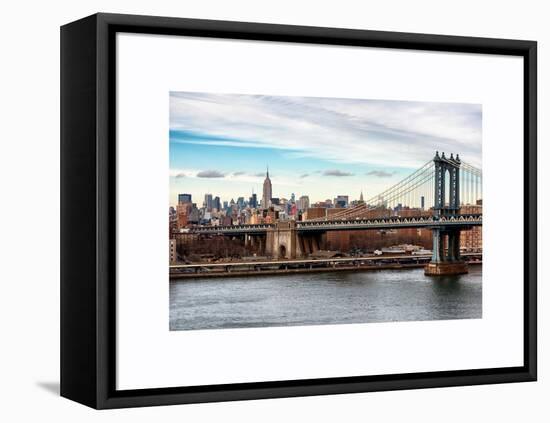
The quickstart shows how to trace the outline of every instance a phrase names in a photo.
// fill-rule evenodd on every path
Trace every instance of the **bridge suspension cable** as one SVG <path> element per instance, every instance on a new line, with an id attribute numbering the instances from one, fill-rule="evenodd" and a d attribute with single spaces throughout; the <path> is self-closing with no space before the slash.
<path id="1" fill-rule="evenodd" d="M 345 208 L 324 217 L 311 220 L 324 220 L 353 219 L 365 217 L 377 210 L 381 213 L 387 213 L 409 209 L 430 210 L 434 205 L 435 185 L 435 166 L 433 160 L 430 160 L 414 172 L 382 192 L 370 198 L 363 203 L 349 208 Z M 460 164 L 460 177 L 459 181 L 460 201 L 461 206 L 476 205 L 482 198 L 482 170 L 462 160 Z"/>

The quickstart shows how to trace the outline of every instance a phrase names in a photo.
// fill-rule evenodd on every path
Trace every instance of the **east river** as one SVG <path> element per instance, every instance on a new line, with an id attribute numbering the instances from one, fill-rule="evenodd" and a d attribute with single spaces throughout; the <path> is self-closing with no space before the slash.
<path id="1" fill-rule="evenodd" d="M 482 265 L 471 265 L 467 275 L 439 277 L 425 277 L 423 269 L 314 273 L 236 278 L 202 278 L 170 281 L 170 330 L 184 330 L 333 324 L 401 321 L 415 321 L 482 318 Z"/>

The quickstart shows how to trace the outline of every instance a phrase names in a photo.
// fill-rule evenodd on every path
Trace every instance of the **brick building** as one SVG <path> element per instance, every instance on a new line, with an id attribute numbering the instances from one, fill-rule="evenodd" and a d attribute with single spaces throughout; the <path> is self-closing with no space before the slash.
<path id="1" fill-rule="evenodd" d="M 460 242 L 460 249 L 465 252 L 477 252 L 482 251 L 483 244 L 482 243 L 482 226 L 476 226 L 471 229 L 466 231 L 461 231 Z M 460 214 L 482 214 L 482 206 L 481 201 L 478 202 L 481 204 L 475 205 L 468 205 L 460 207 Z"/>

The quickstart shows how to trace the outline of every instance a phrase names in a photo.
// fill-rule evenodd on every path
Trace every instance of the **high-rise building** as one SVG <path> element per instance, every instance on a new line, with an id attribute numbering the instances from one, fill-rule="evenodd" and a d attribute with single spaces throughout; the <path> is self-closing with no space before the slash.
<path id="1" fill-rule="evenodd" d="M 213 200 L 212 208 L 217 210 L 218 211 L 222 210 L 221 209 L 221 201 L 219 196 L 216 196 Z"/>
<path id="2" fill-rule="evenodd" d="M 190 215 L 193 208 L 193 204 L 191 203 L 184 202 L 179 204 L 178 205 L 176 209 L 177 221 L 177 229 L 181 229 L 186 227 L 189 222 L 189 215 Z"/>
<path id="3" fill-rule="evenodd" d="M 309 208 L 309 197 L 306 195 L 302 195 L 297 202 L 297 206 L 298 210 L 307 210 L 305 209 Z"/>
<path id="4" fill-rule="evenodd" d="M 420 201 L 421 204 L 420 205 L 421 210 L 424 210 L 425 206 L 425 197 L 423 196 L 421 196 Z"/>
<path id="5" fill-rule="evenodd" d="M 249 199 L 249 206 L 252 208 L 257 208 L 257 194 L 253 193 Z"/>
<path id="6" fill-rule="evenodd" d="M 335 203 L 335 207 L 344 208 L 348 206 L 349 202 L 349 196 L 345 195 L 339 195 L 335 198 L 334 203 Z"/>
<path id="7" fill-rule="evenodd" d="M 182 194 L 178 194 L 178 204 L 188 203 L 192 203 L 192 195 L 190 194 L 184 193 Z"/>
<path id="8" fill-rule="evenodd" d="M 205 194 L 205 197 L 203 205 L 207 211 L 211 212 L 213 205 L 213 198 L 212 194 Z"/>
<path id="9" fill-rule="evenodd" d="M 296 203 L 289 203 L 291 206 L 288 214 L 292 216 L 296 216 L 297 214 L 297 207 Z"/>
<path id="10" fill-rule="evenodd" d="M 187 219 L 188 223 L 193 224 L 199 223 L 200 219 L 200 213 L 195 203 L 191 203 L 191 209 L 188 215 L 187 214 Z"/>
<path id="11" fill-rule="evenodd" d="M 267 168 L 266 177 L 263 184 L 263 189 L 262 204 L 261 204 L 263 208 L 267 208 L 271 205 L 272 191 L 272 185 L 271 181 L 269 177 L 269 171 Z"/>

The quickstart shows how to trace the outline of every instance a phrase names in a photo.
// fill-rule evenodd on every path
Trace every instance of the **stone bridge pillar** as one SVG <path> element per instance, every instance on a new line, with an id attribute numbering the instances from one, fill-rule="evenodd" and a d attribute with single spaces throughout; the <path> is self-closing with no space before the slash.
<path id="1" fill-rule="evenodd" d="M 266 254 L 276 259 L 294 259 L 302 256 L 302 252 L 298 243 L 296 227 L 296 221 L 281 221 L 276 223 L 274 228 L 267 231 L 266 238 Z"/>

